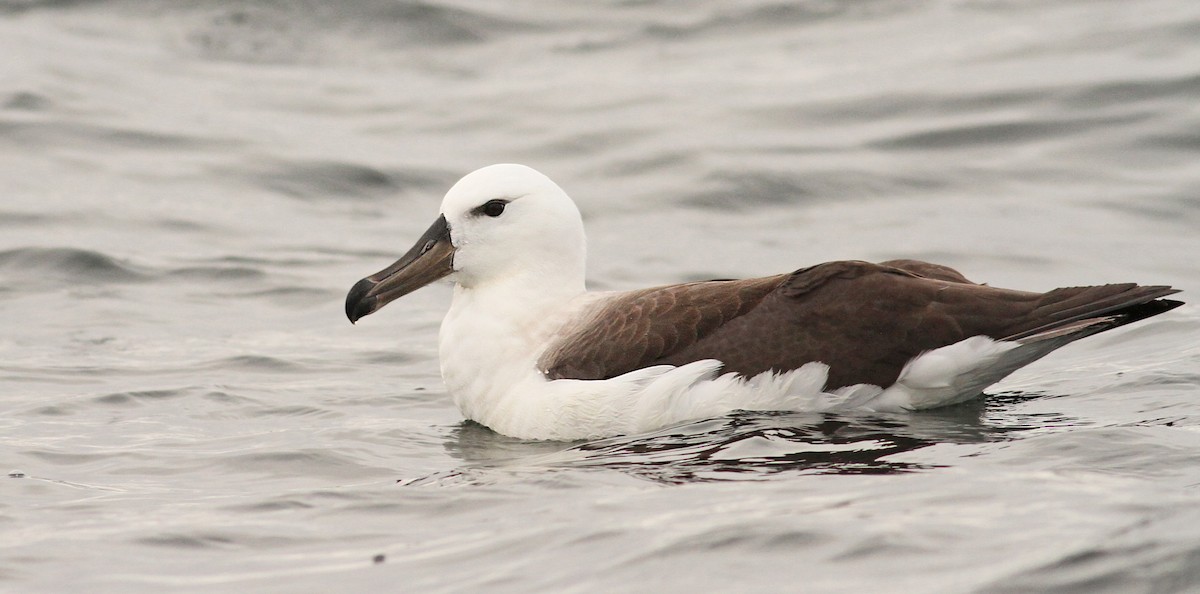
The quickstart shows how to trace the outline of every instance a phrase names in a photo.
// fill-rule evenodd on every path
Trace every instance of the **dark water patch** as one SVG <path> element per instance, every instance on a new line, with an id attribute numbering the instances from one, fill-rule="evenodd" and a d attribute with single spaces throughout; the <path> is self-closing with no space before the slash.
<path id="1" fill-rule="evenodd" d="M 0 269 L 17 278 L 35 280 L 50 281 L 57 285 L 59 281 L 68 281 L 72 284 L 87 283 L 95 284 L 135 282 L 147 279 L 149 275 L 132 265 L 100 252 L 86 249 L 59 247 L 52 248 L 34 247 L 25 247 L 0 252 Z"/>
<path id="2" fill-rule="evenodd" d="M 140 538 L 133 540 L 139 544 L 176 549 L 200 550 L 215 549 L 250 549 L 271 548 L 296 544 L 297 539 L 261 534 L 223 532 L 200 530 L 186 533 L 176 532 Z"/>
<path id="3" fill-rule="evenodd" d="M 120 392 L 108 394 L 94 398 L 93 401 L 99 404 L 121 406 L 138 405 L 188 396 L 189 390 L 153 390 Z"/>
<path id="4" fill-rule="evenodd" d="M 46 9 L 67 8 L 82 5 L 100 3 L 106 0 L 0 0 L 0 14 L 17 14 L 38 9 Z"/>
<path id="5" fill-rule="evenodd" d="M 255 514 L 262 513 L 282 512 L 312 509 L 317 507 L 313 504 L 289 497 L 247 504 L 240 504 L 223 508 L 229 511 L 241 513 L 251 513 Z"/>
<path id="6" fill-rule="evenodd" d="M 422 0 L 400 1 L 375 0 L 361 5 L 364 9 L 353 18 L 380 25 L 380 33 L 405 46 L 450 45 L 481 42 L 495 38 L 500 35 L 531 31 L 537 29 L 532 21 L 502 17 L 484 12 Z"/>
<path id="7" fill-rule="evenodd" d="M 1153 151 L 1161 151 L 1173 153 L 1179 158 L 1186 158 L 1188 153 L 1200 152 L 1200 128 L 1194 128 L 1190 130 L 1182 130 L 1175 132 L 1143 135 L 1138 138 L 1136 143 L 1138 147 Z M 1190 158 L 1196 158 L 1193 154 Z"/>
<path id="8" fill-rule="evenodd" d="M 201 58 L 218 61 L 257 63 L 303 63 L 311 60 L 311 54 L 319 49 L 314 43 L 312 30 L 296 15 L 287 13 L 287 5 L 270 4 L 257 5 L 246 3 L 236 7 L 222 7 L 217 14 L 201 16 L 201 20 L 186 36 L 187 47 Z"/>
<path id="9" fill-rule="evenodd" d="M 264 267 L 272 265 L 284 266 L 303 265 L 309 264 L 309 261 L 300 259 L 284 260 L 279 260 L 261 256 L 237 255 L 225 256 L 209 261 L 218 264 L 233 264 L 256 268 Z"/>
<path id="10" fill-rule="evenodd" d="M 656 23 L 643 28 L 643 35 L 654 40 L 669 41 L 683 40 L 728 34 L 752 34 L 759 35 L 769 31 L 784 28 L 789 30 L 831 20 L 848 21 L 867 18 L 882 18 L 889 14 L 912 9 L 904 3 L 887 2 L 883 0 L 836 0 L 827 2 L 773 3 L 749 7 L 739 7 L 735 4 L 730 4 L 719 10 L 686 24 Z"/>
<path id="11" fill-rule="evenodd" d="M 106 366 L 64 365 L 57 359 L 51 364 L 44 364 L 34 369 L 0 365 L 0 370 L 7 374 L 4 379 L 8 381 L 44 384 L 59 386 L 80 386 L 95 385 L 95 377 L 109 375 L 114 373 L 114 368 Z"/>
<path id="12" fill-rule="evenodd" d="M 231 421 L 240 423 L 254 415 L 256 411 L 270 408 L 272 405 L 259 399 L 241 395 L 222 390 L 209 390 L 198 396 L 200 400 L 208 404 L 203 407 L 203 412 L 193 413 L 196 418 L 218 422 Z"/>
<path id="13" fill-rule="evenodd" d="M 259 280 L 268 276 L 262 271 L 254 268 L 235 266 L 191 266 L 171 270 L 166 273 L 166 277 L 182 279 L 190 281 L 200 280 L 205 281 L 234 281 Z"/>
<path id="14" fill-rule="evenodd" d="M 920 191 L 933 191 L 945 184 L 929 177 L 887 175 L 853 170 L 827 171 L 787 173 L 765 171 L 755 172 L 724 172 L 709 176 L 708 183 L 717 187 L 680 198 L 680 204 L 708 209 L 738 211 L 783 205 L 816 203 L 835 200 L 909 194 Z"/>
<path id="15" fill-rule="evenodd" d="M 236 175 L 241 176 L 255 186 L 303 200 L 335 200 L 392 198 L 399 192 L 441 193 L 453 179 L 446 172 L 417 168 L 398 168 L 388 171 L 361 164 L 327 161 L 288 161 L 270 163 L 261 166 L 232 171 Z"/>
<path id="16" fill-rule="evenodd" d="M 78 411 L 78 407 L 67 405 L 49 405 L 36 408 L 31 413 L 35 415 L 57 417 L 75 415 Z"/>
<path id="17" fill-rule="evenodd" d="M 301 405 L 293 405 L 291 406 L 277 406 L 257 409 L 248 413 L 249 417 L 307 417 L 334 418 L 343 416 L 342 414 L 331 410 Z"/>
<path id="18" fill-rule="evenodd" d="M 679 556 L 691 557 L 696 554 L 705 554 L 712 553 L 725 554 L 740 552 L 780 554 L 782 549 L 803 549 L 830 542 L 831 536 L 814 531 L 797 530 L 786 526 L 766 526 L 748 521 L 745 525 L 716 527 L 696 534 L 689 534 L 685 540 L 668 543 L 657 549 L 648 553 L 647 558 L 659 558 Z"/>
<path id="19" fill-rule="evenodd" d="M 300 164 L 294 164 L 263 175 L 260 180 L 269 188 L 294 197 L 305 198 L 337 198 L 381 196 L 395 191 L 395 184 L 387 175 L 376 169 L 362 165 L 328 162 L 311 162 Z"/>
<path id="20" fill-rule="evenodd" d="M 1133 542 L 1120 542 L 1131 540 L 1127 536 L 1119 534 L 1083 548 L 1065 553 L 1061 558 L 1031 570 L 1024 570 L 1019 574 L 1006 577 L 999 582 L 978 590 L 982 593 L 1001 594 L 1032 592 L 1054 592 L 1088 594 L 1106 592 L 1116 593 L 1135 592 L 1192 592 L 1200 590 L 1200 547 L 1194 543 L 1186 544 L 1157 542 L 1149 538 Z"/>
<path id="21" fill-rule="evenodd" d="M 448 170 L 407 166 L 390 168 L 384 171 L 395 187 L 407 192 L 430 193 L 439 196 L 455 182 L 459 179 L 461 173 Z"/>
<path id="22" fill-rule="evenodd" d="M 234 539 L 228 536 L 212 534 L 165 534 L 149 537 L 141 538 L 134 541 L 141 544 L 178 549 L 198 549 L 225 548 L 233 545 Z"/>
<path id="23" fill-rule="evenodd" d="M 399 365 L 427 359 L 426 356 L 414 354 L 397 349 L 392 350 L 378 351 L 372 351 L 361 354 L 353 358 L 354 361 L 371 365 Z"/>
<path id="24" fill-rule="evenodd" d="M 37 93 L 26 91 L 18 91 L 10 94 L 0 105 L 0 109 L 8 109 L 18 111 L 28 111 L 33 112 L 49 110 L 53 106 L 53 102 L 47 97 Z"/>
<path id="25" fill-rule="evenodd" d="M 92 149 L 98 151 L 115 148 L 126 148 L 159 151 L 171 150 L 175 151 L 229 148 L 238 145 L 236 141 L 225 139 L 203 138 L 173 133 L 131 129 L 115 128 L 101 125 L 59 121 L 30 122 L 0 121 L 0 141 L 25 150 L 37 149 L 42 150 L 60 147 L 75 149 Z"/>
<path id="26" fill-rule="evenodd" d="M 234 370 L 269 373 L 314 371 L 308 366 L 295 363 L 266 355 L 241 355 L 221 359 L 203 364 L 202 369 L 219 370 Z"/>
<path id="27" fill-rule="evenodd" d="M 1187 225 L 1196 223 L 1200 216 L 1200 188 L 1185 188 L 1167 195 L 1154 195 L 1134 197 L 1130 199 L 1116 200 L 1103 199 L 1094 203 L 1098 207 L 1142 219 L 1160 222 L 1173 222 Z"/>
<path id="28" fill-rule="evenodd" d="M 589 131 L 573 134 L 539 145 L 536 149 L 542 154 L 555 157 L 572 156 L 589 156 L 604 153 L 609 153 L 613 147 L 618 147 L 629 144 L 649 134 L 649 130 L 639 129 L 615 129 L 600 131 Z"/>
<path id="29" fill-rule="evenodd" d="M 219 462 L 231 472 L 258 474 L 275 477 L 288 476 L 333 478 L 341 480 L 346 479 L 358 479 L 368 475 L 379 476 L 386 474 L 386 469 L 370 467 L 362 464 L 349 456 L 337 454 L 331 451 L 310 449 L 300 449 L 291 451 L 257 452 L 225 456 Z"/>
<path id="30" fill-rule="evenodd" d="M 294 246 L 279 245 L 272 248 L 255 251 L 253 255 L 238 254 L 197 260 L 194 264 L 200 266 L 225 267 L 243 267 L 260 270 L 272 268 L 286 270 L 302 269 L 329 263 L 340 263 L 344 261 L 344 254 L 351 253 L 335 249 L 327 250 L 307 244 L 299 244 Z M 282 256 L 263 255 L 269 252 L 276 252 L 286 254 Z M 303 256 L 296 256 L 295 253 L 303 253 Z M 393 251 L 392 258 L 396 257 Z"/>
<path id="31" fill-rule="evenodd" d="M 299 307 L 304 308 L 327 304 L 332 300 L 344 298 L 343 292 L 310 287 L 277 287 L 275 288 L 240 293 L 220 294 L 215 294 L 216 297 L 223 297 L 261 299 L 276 305 L 288 307 Z"/>
<path id="32" fill-rule="evenodd" d="M 70 339 L 71 343 L 88 347 L 105 345 L 113 343 L 118 340 L 116 336 L 108 335 L 79 335 L 75 334 Z"/>
<path id="33" fill-rule="evenodd" d="M 60 465 L 78 465 L 113 459 L 115 455 L 106 453 L 102 454 L 97 454 L 43 450 L 30 450 L 22 452 L 22 454 L 28 456 L 50 463 Z"/>
<path id="34" fill-rule="evenodd" d="M 101 222 L 106 225 L 116 223 L 111 217 L 101 212 L 58 212 L 54 213 L 7 210 L 0 209 L 0 227 L 8 226 L 34 228 L 41 227 L 47 230 L 54 226 L 60 226 L 64 228 L 83 226 L 93 226 Z"/>
<path id="35" fill-rule="evenodd" d="M 254 399 L 230 393 L 225 391 L 214 390 L 205 393 L 203 396 L 204 399 L 223 404 L 238 404 L 257 403 Z"/>
<path id="36" fill-rule="evenodd" d="M 965 93 L 954 95 L 923 93 L 886 94 L 863 99 L 818 102 L 761 109 L 750 112 L 758 119 L 771 123 L 782 124 L 845 122 L 857 124 L 866 121 L 889 120 L 921 120 L 932 117 L 937 118 L 958 114 L 973 114 L 1017 107 L 1025 108 L 1049 102 L 1052 95 L 1052 91 L 1041 89 L 1029 89 L 1013 91 L 995 91 L 983 93 Z"/>
<path id="37" fill-rule="evenodd" d="M 895 542 L 898 538 L 881 538 L 875 537 L 870 539 L 857 541 L 833 557 L 835 561 L 844 563 L 862 560 L 880 559 L 914 554 L 913 544 L 909 542 Z"/>
<path id="38" fill-rule="evenodd" d="M 1145 101 L 1155 101 L 1166 99 L 1193 101 L 1200 100 L 1200 74 L 1193 74 L 1185 76 L 1151 79 L 1127 80 L 1095 84 L 1059 92 L 1055 101 L 1065 108 L 1076 110 L 1080 108 L 1098 108 L 1112 106 L 1122 107 Z"/>
<path id="39" fill-rule="evenodd" d="M 724 173 L 710 176 L 709 183 L 715 183 L 718 187 L 714 189 L 684 197 L 681 202 L 686 205 L 726 210 L 742 210 L 765 206 L 773 206 L 792 203 L 802 203 L 824 198 L 816 193 L 816 189 L 806 184 L 801 175 L 792 175 L 770 172 L 756 173 Z"/>
<path id="40" fill-rule="evenodd" d="M 188 232 L 212 232 L 216 230 L 214 226 L 197 221 L 191 220 L 168 218 L 163 218 L 152 221 L 155 226 L 173 231 Z"/>
<path id="41" fill-rule="evenodd" d="M 474 45 L 505 35 L 534 29 L 532 22 L 496 16 L 482 11 L 425 1 L 360 0 L 333 4 L 309 0 L 285 3 L 213 2 L 211 7 L 203 8 L 185 39 L 191 52 L 209 60 L 254 63 L 306 63 L 328 61 L 330 52 L 349 41 L 397 49 Z"/>
<path id="42" fill-rule="evenodd" d="M 868 143 L 869 147 L 884 150 L 946 150 L 968 148 L 982 148 L 1033 142 L 1046 139 L 1063 137 L 1090 131 L 1108 130 L 1115 126 L 1141 121 L 1149 117 L 1143 114 L 1088 118 L 1068 118 L 1041 120 L 1028 120 L 986 123 L 949 127 L 936 130 L 902 134 Z"/>
<path id="43" fill-rule="evenodd" d="M 674 151 L 662 151 L 648 156 L 637 158 L 622 158 L 609 162 L 600 169 L 600 176 L 604 177 L 615 176 L 638 176 L 661 170 L 679 167 L 692 161 L 695 157 L 689 153 Z"/>

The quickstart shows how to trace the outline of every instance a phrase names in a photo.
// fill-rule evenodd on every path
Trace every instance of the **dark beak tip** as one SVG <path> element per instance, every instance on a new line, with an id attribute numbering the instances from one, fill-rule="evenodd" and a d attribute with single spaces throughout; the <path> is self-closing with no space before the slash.
<path id="1" fill-rule="evenodd" d="M 391 301 L 452 273 L 454 250 L 449 227 L 443 214 L 426 231 L 411 249 L 393 264 L 375 274 L 358 281 L 346 295 L 345 310 L 347 318 L 353 323 L 365 316 L 370 315 Z"/>
<path id="2" fill-rule="evenodd" d="M 345 305 L 345 312 L 348 319 L 353 325 L 359 319 L 371 313 L 375 310 L 376 299 L 367 295 L 371 289 L 375 287 L 377 283 L 368 279 L 362 279 L 353 286 L 347 295 Z"/>

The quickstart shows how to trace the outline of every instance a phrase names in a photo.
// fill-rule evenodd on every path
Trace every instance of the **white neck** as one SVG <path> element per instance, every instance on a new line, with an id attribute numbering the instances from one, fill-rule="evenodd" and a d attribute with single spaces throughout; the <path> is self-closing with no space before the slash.
<path id="1" fill-rule="evenodd" d="M 549 339 L 587 299 L 581 275 L 575 282 L 561 278 L 554 282 L 519 274 L 472 285 L 456 284 L 450 309 L 443 321 L 439 335 L 439 351 L 443 380 L 456 403 L 465 416 L 479 421 L 504 411 L 507 389 L 537 372 L 536 362 Z"/>

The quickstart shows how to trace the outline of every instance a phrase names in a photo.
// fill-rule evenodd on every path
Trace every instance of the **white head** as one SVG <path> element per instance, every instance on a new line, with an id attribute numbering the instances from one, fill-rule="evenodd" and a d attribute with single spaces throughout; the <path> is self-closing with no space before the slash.
<path id="1" fill-rule="evenodd" d="M 560 187 L 540 172 L 523 165 L 501 164 L 479 169 L 465 176 L 450 189 L 442 202 L 441 215 L 405 256 L 383 271 L 359 281 L 347 296 L 346 311 L 352 321 L 376 311 L 388 302 L 451 273 L 460 286 L 470 289 L 494 283 L 525 283 L 531 286 L 561 289 L 565 292 L 582 292 L 585 272 L 586 243 L 581 217 L 574 203 Z"/>
<path id="2" fill-rule="evenodd" d="M 527 166 L 511 164 L 486 166 L 465 176 L 450 189 L 442 202 L 441 211 L 447 221 L 455 251 L 453 265 L 456 283 L 468 288 L 495 281 L 523 278 L 535 278 L 558 283 L 576 283 L 582 288 L 587 242 L 578 208 L 562 189 L 546 176 Z"/>

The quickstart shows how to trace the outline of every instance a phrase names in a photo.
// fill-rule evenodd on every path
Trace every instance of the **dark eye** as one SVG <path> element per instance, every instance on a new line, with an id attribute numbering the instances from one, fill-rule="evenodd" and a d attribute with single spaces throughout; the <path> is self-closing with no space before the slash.
<path id="1" fill-rule="evenodd" d="M 480 209 L 482 213 L 490 217 L 497 217 L 504 213 L 507 202 L 499 199 L 495 199 L 487 202 Z"/>

